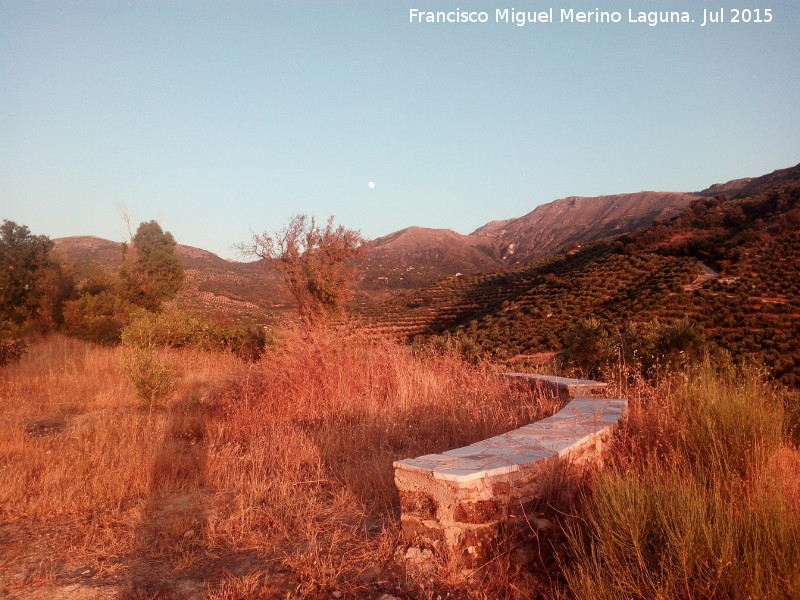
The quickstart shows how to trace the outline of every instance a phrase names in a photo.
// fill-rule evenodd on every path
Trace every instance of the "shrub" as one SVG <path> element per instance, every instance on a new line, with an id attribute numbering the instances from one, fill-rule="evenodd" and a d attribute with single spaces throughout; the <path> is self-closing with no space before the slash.
<path id="1" fill-rule="evenodd" d="M 16 326 L 8 321 L 0 321 L 0 366 L 12 363 L 18 361 L 25 352 L 27 345 L 18 326 Z"/>
<path id="2" fill-rule="evenodd" d="M 137 395 L 147 407 L 151 409 L 161 404 L 174 389 L 174 380 L 173 371 L 169 363 L 160 357 L 153 346 L 147 347 L 132 346 L 127 348 L 123 356 L 123 361 L 125 373 L 136 389 Z"/>
<path id="3" fill-rule="evenodd" d="M 579 318 L 576 322 L 565 334 L 564 348 L 559 357 L 561 362 L 570 365 L 579 370 L 581 374 L 590 377 L 599 377 L 604 367 L 616 359 L 617 353 L 617 348 L 609 330 L 594 316 Z"/>
<path id="4" fill-rule="evenodd" d="M 458 354 L 468 362 L 472 364 L 478 364 L 482 355 L 482 351 L 479 345 L 471 338 L 460 332 L 455 334 L 446 333 L 441 335 L 434 335 L 421 344 L 416 343 L 414 346 L 419 349 L 423 349 L 444 354 L 454 352 Z"/>
<path id="5" fill-rule="evenodd" d="M 628 444 L 611 470 L 599 475 L 585 496 L 579 514 L 566 520 L 567 553 L 564 559 L 566 581 L 577 599 L 658 598 L 682 599 L 709 598 L 796 598 L 800 592 L 800 520 L 781 474 L 773 468 L 773 460 L 785 434 L 786 416 L 778 397 L 760 381 L 762 374 L 755 370 L 730 369 L 718 375 L 705 366 L 700 373 L 661 382 L 652 392 L 653 404 L 634 404 L 626 433 Z M 653 435 L 665 438 L 653 445 Z"/>
<path id="6" fill-rule="evenodd" d="M 246 359 L 254 360 L 259 357 L 268 341 L 266 332 L 260 327 L 242 328 L 226 327 L 196 314 L 170 307 L 162 311 L 156 312 L 142 310 L 135 312 L 130 323 L 123 331 L 121 337 L 124 344 L 144 348 L 155 346 L 176 348 L 181 347 L 192 347 L 209 351 L 223 350 L 232 351 Z"/>
<path id="7" fill-rule="evenodd" d="M 113 290 L 104 290 L 96 294 L 85 293 L 76 300 L 66 302 L 64 312 L 65 328 L 70 335 L 89 341 L 101 344 L 114 344 L 120 341 L 122 331 L 130 321 L 132 311 L 136 309 L 135 305 L 121 298 Z"/>
<path id="8" fill-rule="evenodd" d="M 701 360 L 705 349 L 703 339 L 693 326 L 686 318 L 671 325 L 662 323 L 656 318 L 642 326 L 632 322 L 626 323 L 621 332 L 622 357 L 629 373 L 652 379 L 685 369 Z"/>

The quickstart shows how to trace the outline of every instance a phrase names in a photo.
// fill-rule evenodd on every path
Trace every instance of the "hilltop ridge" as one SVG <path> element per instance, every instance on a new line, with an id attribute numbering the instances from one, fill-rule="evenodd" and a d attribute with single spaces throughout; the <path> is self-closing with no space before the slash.
<path id="1" fill-rule="evenodd" d="M 657 319 L 660 324 L 684 321 L 713 347 L 737 357 L 754 356 L 770 369 L 774 377 L 791 386 L 800 387 L 800 168 L 791 168 L 748 181 L 745 188 L 755 192 L 734 199 L 725 194 L 697 196 L 671 219 L 661 219 L 649 226 L 585 244 L 567 252 L 497 271 L 446 279 L 381 305 L 362 307 L 364 324 L 380 333 L 421 340 L 443 336 L 471 355 L 512 361 L 552 356 L 563 348 L 570 330 L 581 316 L 591 315 L 609 341 L 620 337 L 620 327 L 647 328 Z M 717 277 L 699 277 L 712 269 Z"/>
<path id="2" fill-rule="evenodd" d="M 799 165 L 757 177 L 748 177 L 713 185 L 699 193 L 647 191 L 591 197 L 569 196 L 538 206 L 522 217 L 490 221 L 466 236 L 453 230 L 410 226 L 367 242 L 367 258 L 359 266 L 354 288 L 356 302 L 360 305 L 386 301 L 396 296 L 428 288 L 449 278 L 513 270 L 554 256 L 566 250 L 571 253 L 596 240 L 667 222 L 698 201 L 722 194 L 737 198 L 800 177 Z M 183 307 L 205 311 L 220 311 L 256 321 L 272 318 L 291 308 L 292 301 L 282 288 L 280 276 L 275 267 L 264 261 L 248 263 L 225 260 L 206 250 L 178 244 L 177 251 L 187 270 L 186 287 L 178 298 Z M 72 264 L 79 280 L 87 276 L 93 264 L 112 270 L 117 269 L 121 260 L 120 243 L 92 236 L 74 236 L 55 239 L 56 245 Z"/>
<path id="3" fill-rule="evenodd" d="M 656 219 L 669 219 L 698 197 L 689 193 L 644 191 L 640 192 L 589 197 L 571 196 L 541 205 L 522 217 L 503 221 L 493 221 L 476 230 L 472 235 L 490 236 L 498 246 L 501 260 L 506 264 L 516 264 L 556 253 L 571 244 L 583 243 L 651 225 Z"/>

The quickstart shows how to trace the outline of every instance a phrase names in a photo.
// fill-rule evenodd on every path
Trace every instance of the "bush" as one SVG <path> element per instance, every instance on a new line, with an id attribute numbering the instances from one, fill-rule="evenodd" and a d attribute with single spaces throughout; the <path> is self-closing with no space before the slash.
<path id="1" fill-rule="evenodd" d="M 453 353 L 459 355 L 468 362 L 474 365 L 478 364 L 481 360 L 482 354 L 481 348 L 473 339 L 462 333 L 451 334 L 448 332 L 441 335 L 435 335 L 430 337 L 422 343 L 415 342 L 413 345 L 416 349 L 430 351 L 442 354 Z"/>
<path id="2" fill-rule="evenodd" d="M 651 379 L 685 369 L 701 361 L 705 348 L 703 339 L 693 326 L 686 318 L 671 325 L 662 323 L 656 318 L 648 323 L 641 325 L 629 322 L 621 330 L 622 356 L 629 373 L 639 375 L 647 379 Z"/>
<path id="3" fill-rule="evenodd" d="M 114 344 L 120 342 L 122 331 L 130 321 L 132 311 L 136 309 L 135 305 L 121 298 L 112 290 L 104 290 L 96 294 L 85 293 L 77 299 L 65 303 L 64 314 L 65 328 L 70 335 L 99 344 Z"/>
<path id="4" fill-rule="evenodd" d="M 564 348 L 559 357 L 560 361 L 575 368 L 583 375 L 589 377 L 600 377 L 603 369 L 617 358 L 617 347 L 609 329 L 593 316 L 579 318 L 571 328 L 565 334 Z"/>
<path id="5" fill-rule="evenodd" d="M 12 363 L 18 361 L 25 352 L 27 348 L 27 344 L 23 338 L 19 327 L 7 321 L 2 321 L 0 324 L 0 366 Z"/>
<path id="6" fill-rule="evenodd" d="M 266 333 L 262 327 L 240 328 L 226 327 L 193 313 L 182 311 L 173 307 L 157 312 L 142 310 L 135 312 L 130 323 L 123 331 L 121 337 L 124 344 L 144 348 L 153 346 L 174 348 L 189 347 L 212 351 L 232 351 L 243 358 L 254 360 L 259 357 L 268 341 Z"/>
<path id="7" fill-rule="evenodd" d="M 695 599 L 797 598 L 800 593 L 800 517 L 785 484 L 786 475 L 777 470 L 773 459 L 780 447 L 788 423 L 781 403 L 772 390 L 759 382 L 762 374 L 754 370 L 730 370 L 720 375 L 705 367 L 701 373 L 662 382 L 652 391 L 653 405 L 633 405 L 626 432 L 628 444 L 612 468 L 599 476 L 584 497 L 579 515 L 566 519 L 567 554 L 564 558 L 566 580 L 576 599 L 646 598 Z M 651 443 L 653 435 L 665 438 L 658 444 Z M 670 427 L 660 426 L 670 420 Z"/>
<path id="8" fill-rule="evenodd" d="M 138 347 L 134 346 L 127 348 L 123 356 L 123 363 L 127 377 L 134 385 L 138 396 L 150 410 L 160 405 L 174 389 L 174 379 L 172 367 L 165 360 L 160 357 L 154 347 Z"/>

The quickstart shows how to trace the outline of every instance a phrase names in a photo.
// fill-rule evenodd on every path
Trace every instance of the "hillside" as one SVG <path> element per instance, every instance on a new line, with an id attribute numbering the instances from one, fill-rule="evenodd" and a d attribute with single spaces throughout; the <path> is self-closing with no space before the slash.
<path id="1" fill-rule="evenodd" d="M 553 254 L 568 246 L 603 238 L 651 225 L 657 219 L 668 219 L 690 204 L 697 196 L 685 193 L 644 191 L 636 193 L 610 195 L 595 197 L 568 197 L 539 206 L 525 216 L 515 219 L 491 222 L 476 230 L 472 235 L 491 237 L 499 249 L 501 259 L 507 264 L 516 264 Z"/>
<path id="2" fill-rule="evenodd" d="M 697 194 L 645 192 L 588 198 L 568 197 L 540 206 L 521 218 L 490 222 L 467 236 L 451 230 L 410 227 L 369 242 L 367 256 L 357 271 L 354 302 L 377 329 L 411 335 L 438 333 L 476 321 L 494 331 L 490 315 L 497 313 L 519 320 L 514 307 L 546 305 L 567 294 L 571 298 L 564 306 L 579 312 L 596 311 L 613 302 L 616 293 L 641 293 L 640 286 L 680 287 L 690 283 L 697 271 L 697 259 L 714 261 L 714 257 L 693 247 L 669 251 L 630 245 L 623 234 L 644 226 L 636 240 L 661 238 L 665 231 L 678 231 L 675 242 L 696 244 L 717 232 L 722 247 L 729 243 L 725 235 L 742 237 L 741 227 L 775 229 L 776 225 L 757 225 L 746 213 L 743 218 L 734 208 L 744 203 L 743 193 L 752 198 L 775 186 L 788 186 L 800 176 L 800 165 L 755 178 L 743 178 L 710 187 Z M 241 263 L 224 260 L 212 253 L 180 244 L 177 251 L 186 268 L 186 284 L 177 301 L 181 307 L 256 322 L 276 319 L 293 304 L 282 288 L 279 274 L 262 263 Z M 121 257 L 118 243 L 94 237 L 69 237 L 54 240 L 61 251 L 73 265 L 78 281 L 88 275 L 93 264 L 116 271 Z M 536 337 L 516 333 L 501 343 L 484 340 L 485 334 L 473 335 L 484 350 L 507 344 L 506 354 L 525 354 L 558 349 L 564 328 L 571 318 L 565 308 L 563 324 L 557 318 Z M 612 235 L 619 236 L 614 245 L 589 243 Z M 714 192 L 728 194 L 720 200 L 707 197 Z M 723 264 L 723 281 L 732 266 Z M 514 328 L 526 328 L 527 316 Z M 567 255 L 552 257 L 567 248 Z M 686 222 L 697 224 L 686 230 Z M 592 294 L 595 300 L 582 302 Z"/>
<path id="3" fill-rule="evenodd" d="M 578 244 L 652 223 L 657 218 L 663 218 L 689 203 L 695 196 L 677 193 L 642 192 L 592 198 L 566 198 L 542 205 L 521 218 L 490 222 L 467 236 L 448 229 L 435 229 L 412 226 L 368 242 L 366 258 L 359 265 L 354 287 L 356 299 L 362 303 L 386 300 L 400 292 L 425 288 L 448 277 L 494 271 L 506 266 L 530 261 L 556 252 L 570 244 Z M 246 263 L 225 260 L 205 250 L 179 244 L 176 251 L 186 267 L 186 285 L 178 299 L 180 306 L 206 312 L 230 312 L 232 316 L 256 320 L 272 317 L 291 307 L 292 301 L 281 289 L 279 274 L 262 262 Z M 91 236 L 75 236 L 55 239 L 57 247 L 72 265 L 78 281 L 87 277 L 95 265 L 113 271 L 120 267 L 120 243 Z"/>
<path id="4" fill-rule="evenodd" d="M 751 195 L 733 200 L 724 196 L 697 198 L 674 218 L 631 233 L 600 241 L 556 257 L 496 273 L 453 277 L 380 306 L 363 308 L 362 317 L 374 330 L 410 338 L 446 333 L 455 335 L 481 354 L 503 359 L 555 352 L 562 348 L 564 336 L 580 315 L 593 314 L 611 330 L 630 322 L 646 323 L 656 317 L 668 323 L 687 316 L 715 347 L 727 350 L 734 356 L 755 355 L 772 369 L 775 376 L 792 386 L 800 384 L 800 175 L 797 168 L 747 182 Z M 721 275 L 702 284 L 695 283 L 703 272 L 701 260 Z"/>
<path id="5" fill-rule="evenodd" d="M 275 315 L 289 308 L 290 300 L 280 289 L 280 276 L 274 269 L 270 269 L 262 261 L 247 263 L 224 260 L 215 254 L 198 248 L 177 244 L 176 253 L 184 265 L 186 277 L 184 289 L 178 295 L 177 302 L 180 307 L 207 313 L 214 313 L 227 318 L 244 319 L 263 323 L 266 315 Z M 91 236 L 75 236 L 54 239 L 57 248 L 73 268 L 77 282 L 88 277 L 92 268 L 101 267 L 113 272 L 119 268 L 121 260 L 120 243 Z"/>
<path id="6" fill-rule="evenodd" d="M 398 291 L 424 288 L 446 277 L 473 273 L 494 271 L 504 266 L 525 263 L 556 253 L 564 248 L 651 225 L 657 219 L 665 219 L 675 215 L 698 196 L 691 194 L 672 192 L 640 192 L 594 197 L 568 197 L 539 206 L 523 217 L 489 222 L 466 236 L 451 230 L 410 227 L 376 239 L 368 244 L 369 254 L 356 287 L 374 297 L 386 296 Z"/>
<path id="7" fill-rule="evenodd" d="M 484 236 L 466 236 L 448 229 L 433 229 L 418 227 L 410 227 L 370 241 L 367 256 L 360 268 L 358 288 L 368 292 L 378 293 L 385 290 L 415 289 L 428 286 L 448 276 L 458 273 L 471 273 L 495 270 L 502 267 L 502 262 L 497 258 L 492 239 Z"/>

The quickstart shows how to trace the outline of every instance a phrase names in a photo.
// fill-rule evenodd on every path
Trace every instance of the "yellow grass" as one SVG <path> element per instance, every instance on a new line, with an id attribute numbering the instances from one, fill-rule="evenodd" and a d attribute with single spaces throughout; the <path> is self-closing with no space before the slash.
<path id="1" fill-rule="evenodd" d="M 719 374 L 710 369 L 664 377 L 654 386 L 640 381 L 611 392 L 630 399 L 629 416 L 617 439 L 610 470 L 590 482 L 582 502 L 570 507 L 566 529 L 569 545 L 559 550 L 569 588 L 561 588 L 548 542 L 535 537 L 505 551 L 478 571 L 467 571 L 441 555 L 413 568 L 399 559 L 408 549 L 400 531 L 392 461 L 461 446 L 536 420 L 557 410 L 555 400 L 512 387 L 507 381 L 452 354 L 417 351 L 390 341 L 363 338 L 353 332 L 286 330 L 258 363 L 246 363 L 230 354 L 185 350 L 157 350 L 154 363 L 167 363 L 173 379 L 169 395 L 144 405 L 127 373 L 125 349 L 97 347 L 58 336 L 39 340 L 19 364 L 0 368 L 0 595 L 24 598 L 56 598 L 65 585 L 80 584 L 88 597 L 141 598 L 328 598 L 337 590 L 346 598 L 378 597 L 383 593 L 431 600 L 435 598 L 620 597 L 620 584 L 644 596 L 706 597 L 698 589 L 784 594 L 800 585 L 791 575 L 800 561 L 800 454 L 784 437 L 786 416 L 777 397 L 752 370 Z M 512 558 L 522 550 L 551 571 L 538 577 Z M 737 569 L 749 563 L 742 550 L 761 554 L 753 570 Z M 641 539 L 650 544 L 638 554 L 646 564 L 629 562 Z"/>
<path id="2" fill-rule="evenodd" d="M 538 419 L 555 410 L 554 400 L 517 391 L 506 381 L 451 355 L 420 354 L 390 341 L 368 341 L 352 333 L 286 331 L 259 363 L 247 364 L 230 355 L 189 350 L 158 352 L 174 370 L 174 392 L 153 409 L 143 408 L 132 383 L 126 378 L 122 349 L 96 347 L 58 336 L 35 343 L 21 363 L 0 369 L 0 511 L 4 536 L 12 542 L 0 550 L 0 589 L 26 590 L 31 587 L 30 562 L 57 559 L 56 569 L 88 565 L 92 578 L 123 590 L 121 597 L 179 597 L 176 581 L 201 582 L 206 597 L 305 597 L 338 589 L 357 597 L 371 586 L 389 590 L 420 589 L 418 583 L 393 562 L 394 553 L 402 547 L 391 461 L 464 445 Z M 436 586 L 468 586 L 473 597 L 493 597 L 492 583 L 470 584 L 440 574 Z M 53 583 L 51 575 L 39 577 L 37 586 Z"/>
<path id="3" fill-rule="evenodd" d="M 625 390 L 631 400 L 629 416 L 609 468 L 593 481 L 574 516 L 566 520 L 567 542 L 562 559 L 569 589 L 574 598 L 592 600 L 627 598 L 711 599 L 800 598 L 800 497 L 797 484 L 800 473 L 800 454 L 786 437 L 785 399 L 763 382 L 762 373 L 752 367 L 715 369 L 706 364 L 692 372 L 665 377 L 656 387 L 640 383 Z"/>

